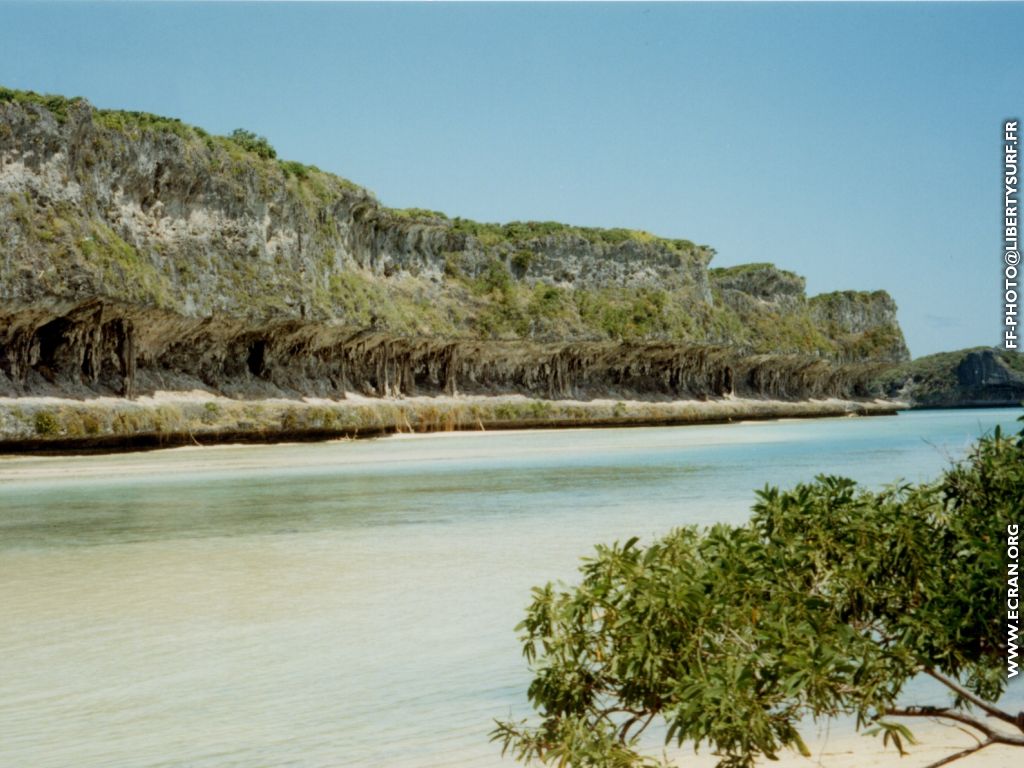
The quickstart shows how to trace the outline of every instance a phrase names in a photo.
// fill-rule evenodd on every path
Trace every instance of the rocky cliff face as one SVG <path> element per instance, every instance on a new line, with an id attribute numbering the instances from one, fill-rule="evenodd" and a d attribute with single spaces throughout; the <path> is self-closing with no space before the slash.
<path id="1" fill-rule="evenodd" d="M 197 386 L 236 395 L 373 393 L 379 395 L 465 391 L 516 391 L 543 396 L 582 396 L 604 392 L 697 397 L 730 393 L 797 397 L 864 394 L 870 364 L 907 357 L 892 302 L 884 292 L 806 298 L 802 278 L 767 265 L 708 272 L 711 248 L 628 230 L 578 228 L 552 223 L 481 224 L 428 211 L 387 209 L 363 188 L 309 166 L 279 160 L 257 148 L 153 115 L 95 110 L 87 102 L 0 90 L 0 393 L 124 394 Z"/>
<path id="2" fill-rule="evenodd" d="M 857 334 L 867 332 L 875 328 L 894 325 L 896 321 L 896 304 L 885 291 L 867 292 L 843 291 L 815 296 L 809 301 L 811 317 L 815 323 L 825 326 L 834 334 Z"/>
<path id="3" fill-rule="evenodd" d="M 346 319 L 346 286 L 337 285 L 337 275 L 354 274 L 363 280 L 415 278 L 426 293 L 445 283 L 446 270 L 476 277 L 496 261 L 522 279 L 576 287 L 659 286 L 688 289 L 705 301 L 709 296 L 706 266 L 713 252 L 690 243 L 624 234 L 617 238 L 593 230 L 541 227 L 516 239 L 465 229 L 446 218 L 389 211 L 364 189 L 313 168 L 257 157 L 227 139 L 207 136 L 182 124 L 98 112 L 83 101 L 71 101 L 57 114 L 39 104 L 0 101 L 0 230 L 5 242 L 2 275 L 5 299 L 34 301 L 46 295 L 77 301 L 99 296 L 145 303 L 193 317 L 220 311 L 238 316 Z"/>
<path id="4" fill-rule="evenodd" d="M 1024 358 L 1019 353 L 989 348 L 977 348 L 928 356 L 883 371 L 878 380 L 870 384 L 890 396 L 907 400 L 916 407 L 931 408 L 1004 406 L 1013 407 L 1024 404 Z"/>
<path id="5" fill-rule="evenodd" d="M 866 292 L 846 291 L 821 294 L 808 298 L 805 293 L 805 281 L 802 276 L 762 263 L 710 270 L 711 283 L 721 305 L 728 309 L 736 324 L 735 337 L 756 348 L 814 350 L 835 360 L 852 362 L 869 360 L 895 362 L 908 360 L 909 353 L 897 320 L 895 303 L 885 291 Z"/>
<path id="6" fill-rule="evenodd" d="M 779 269 L 769 263 L 758 263 L 729 268 L 718 268 L 711 271 L 713 282 L 725 301 L 737 307 L 749 306 L 751 302 L 758 302 L 778 308 L 793 307 L 805 301 L 805 279 L 791 272 Z"/>
<path id="7" fill-rule="evenodd" d="M 78 305 L 56 317 L 44 310 L 0 313 L 0 395 L 37 394 L 87 397 L 99 393 L 129 396 L 161 390 L 203 390 L 240 398 L 315 396 L 339 398 L 352 391 L 369 396 L 517 393 L 540 398 L 565 399 L 596 397 L 701 399 L 729 395 L 777 398 L 862 397 L 872 395 L 871 384 L 882 364 L 836 364 L 826 359 L 797 355 L 750 355 L 732 348 L 703 345 L 606 342 L 541 343 L 518 340 L 469 340 L 395 336 L 386 332 L 333 326 L 311 321 L 287 320 L 258 323 L 226 318 L 188 318 L 173 312 L 96 301 Z"/>

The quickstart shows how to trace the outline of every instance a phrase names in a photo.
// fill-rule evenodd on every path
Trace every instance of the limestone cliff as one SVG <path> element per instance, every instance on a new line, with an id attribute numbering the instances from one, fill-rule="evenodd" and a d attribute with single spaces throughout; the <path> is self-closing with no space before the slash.
<path id="1" fill-rule="evenodd" d="M 1024 357 L 1020 353 L 990 348 L 975 348 L 927 356 L 884 370 L 872 387 L 879 389 L 888 396 L 907 400 L 916 407 L 927 408 L 1017 406 L 1024 404 Z"/>
<path id="2" fill-rule="evenodd" d="M 699 303 L 709 299 L 706 267 L 712 250 L 679 240 L 668 240 L 622 230 L 597 230 L 542 223 L 499 227 L 454 220 L 426 211 L 394 211 L 381 206 L 367 190 L 314 168 L 262 157 L 233 142 L 161 117 L 95 110 L 83 100 L 62 101 L 58 110 L 30 100 L 0 99 L 0 231 L 5 246 L 0 272 L 6 300 L 35 301 L 46 296 L 78 301 L 99 296 L 200 317 L 219 312 L 250 318 L 341 320 L 359 325 L 374 320 L 399 332 L 468 333 L 477 330 L 473 307 L 460 312 L 459 299 L 468 297 L 487 304 L 456 278 L 501 282 L 505 272 L 519 282 L 586 289 L 610 287 L 682 290 Z M 398 312 L 368 306 L 387 296 L 400 306 Z M 576 336 L 584 329 L 568 327 Z"/>
<path id="3" fill-rule="evenodd" d="M 201 387 L 236 396 L 366 393 L 517 392 L 546 397 L 615 393 L 685 397 L 730 394 L 789 397 L 865 395 L 879 364 L 907 358 L 892 301 L 884 292 L 806 298 L 802 278 L 767 265 L 708 271 L 712 248 L 631 230 L 572 227 L 551 222 L 483 224 L 428 211 L 388 209 L 363 188 L 313 167 L 277 159 L 269 145 L 240 137 L 218 137 L 166 117 L 95 109 L 87 101 L 0 90 L 0 394 L 136 394 L 160 389 Z"/>
<path id="4" fill-rule="evenodd" d="M 908 360 L 909 353 L 896 317 L 897 309 L 894 301 L 886 292 L 841 291 L 806 297 L 804 277 L 768 264 L 760 263 L 710 270 L 712 285 L 722 307 L 728 310 L 733 340 L 760 349 L 814 351 L 835 360 L 852 362 L 870 360 L 896 362 Z"/>

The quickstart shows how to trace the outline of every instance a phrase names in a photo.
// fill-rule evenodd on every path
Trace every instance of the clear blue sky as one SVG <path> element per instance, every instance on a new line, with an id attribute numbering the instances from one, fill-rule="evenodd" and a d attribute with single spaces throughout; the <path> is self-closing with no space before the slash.
<path id="1" fill-rule="evenodd" d="M 1024 115 L 1020 42 L 1023 4 L 688 4 L 682 5 L 260 4 L 0 3 L 0 85 L 88 97 L 97 106 L 167 113 L 221 134 L 241 125 L 268 137 L 282 156 L 318 165 L 370 188 L 388 205 L 425 207 L 487 221 L 542 219 L 598 226 L 625 226 L 713 245 L 718 266 L 766 260 L 807 276 L 809 292 L 886 288 L 894 297 L 914 356 L 971 345 L 1000 343 L 1001 128 L 1004 118 Z"/>

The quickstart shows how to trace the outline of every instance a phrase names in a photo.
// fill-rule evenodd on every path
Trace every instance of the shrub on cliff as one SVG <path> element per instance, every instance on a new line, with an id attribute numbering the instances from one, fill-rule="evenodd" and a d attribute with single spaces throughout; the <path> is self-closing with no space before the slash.
<path id="1" fill-rule="evenodd" d="M 809 754 L 798 730 L 804 719 L 853 715 L 858 730 L 879 733 L 900 752 L 913 737 L 905 724 L 923 716 L 969 729 L 978 736 L 977 744 L 935 766 L 995 744 L 1024 745 L 1024 717 L 1004 712 L 994 704 L 1005 689 L 1008 657 L 1005 596 L 1008 528 L 1014 530 L 1024 494 L 1024 431 L 1010 439 L 998 433 L 979 442 L 966 462 L 951 469 L 936 483 L 892 487 L 881 492 L 862 490 L 852 480 L 827 476 L 788 491 L 762 490 L 748 525 L 680 529 L 644 548 L 633 538 L 623 545 L 603 546 L 581 568 L 582 582 L 574 588 L 539 587 L 522 625 L 523 652 L 535 671 L 528 697 L 543 718 L 536 727 L 523 722 L 501 722 L 492 736 L 519 759 L 573 766 L 644 766 L 656 763 L 641 754 L 638 738 L 655 720 L 664 723 L 667 741 L 711 747 L 723 766 L 748 767 L 760 756 L 772 759 L 786 747 Z M 951 701 L 907 704 L 900 695 L 908 679 L 928 675 L 948 689 Z"/>
<path id="2" fill-rule="evenodd" d="M 252 132 L 241 128 L 237 128 L 231 133 L 229 138 L 236 144 L 246 150 L 255 154 L 264 159 L 275 159 L 277 155 L 276 151 L 265 137 L 259 136 Z"/>
<path id="3" fill-rule="evenodd" d="M 52 113 L 59 123 L 63 123 L 67 118 L 69 109 L 74 106 L 83 103 L 83 99 L 79 97 L 67 97 L 49 94 L 39 94 L 32 91 L 21 91 L 0 86 L 0 103 L 34 104 L 43 107 Z"/>

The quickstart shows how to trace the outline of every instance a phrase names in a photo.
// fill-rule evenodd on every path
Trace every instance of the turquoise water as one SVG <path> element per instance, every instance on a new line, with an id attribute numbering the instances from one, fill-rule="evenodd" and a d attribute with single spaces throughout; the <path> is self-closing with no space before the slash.
<path id="1" fill-rule="evenodd" d="M 494 717 L 524 714 L 527 676 L 514 631 L 534 585 L 553 578 L 571 579 L 578 561 L 597 542 L 658 535 L 680 524 L 744 520 L 756 489 L 769 482 L 786 486 L 824 472 L 849 475 L 871 485 L 933 477 L 977 437 L 997 424 L 1014 431 L 1019 410 L 913 412 L 890 418 L 836 419 L 696 427 L 445 435 L 320 444 L 202 448 L 107 456 L 0 459 L 0 766 L 509 766 L 486 739 Z"/>

